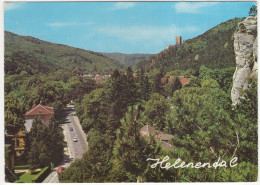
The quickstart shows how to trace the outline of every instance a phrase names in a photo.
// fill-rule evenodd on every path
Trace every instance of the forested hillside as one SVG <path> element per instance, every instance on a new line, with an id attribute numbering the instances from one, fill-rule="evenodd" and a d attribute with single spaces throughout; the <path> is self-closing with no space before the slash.
<path id="1" fill-rule="evenodd" d="M 233 37 L 234 32 L 237 28 L 238 23 L 243 19 L 235 18 L 220 24 L 201 35 L 195 38 L 187 40 L 179 47 L 175 46 L 168 48 L 156 55 L 151 56 L 148 60 L 144 60 L 137 65 L 139 67 L 143 67 L 148 71 L 155 68 L 159 68 L 166 72 L 174 70 L 185 70 L 190 68 L 194 69 L 198 69 L 202 65 L 212 68 L 216 68 L 235 67 L 235 57 L 233 45 L 234 38 Z"/>
<path id="2" fill-rule="evenodd" d="M 30 74 L 34 74 L 39 72 L 46 73 L 61 69 L 72 71 L 70 70 L 76 69 L 86 73 L 95 71 L 96 72 L 112 72 L 114 68 L 119 68 L 123 67 L 120 63 L 98 53 L 77 48 L 67 46 L 59 44 L 54 44 L 49 42 L 43 41 L 33 37 L 27 36 L 20 36 L 10 32 L 5 31 L 5 74 L 15 74 L 19 73 L 24 70 Z"/>
<path id="3" fill-rule="evenodd" d="M 101 53 L 104 55 L 110 58 L 118 61 L 124 65 L 129 66 L 131 67 L 136 65 L 143 59 L 145 59 L 152 55 L 150 54 L 131 54 L 115 53 Z"/>
<path id="4" fill-rule="evenodd" d="M 54 119 L 51 119 L 48 126 L 42 123 L 41 119 L 36 119 L 33 123 L 32 129 L 25 142 L 26 151 L 20 156 L 16 156 L 15 161 L 15 165 L 29 165 L 31 170 L 45 167 L 51 164 L 59 164 L 63 157 L 64 139 L 62 130 L 59 126 L 63 119 L 62 114 L 65 106 L 71 101 L 80 102 L 83 96 L 99 86 L 93 79 L 84 79 L 77 76 L 77 72 L 85 73 L 89 72 L 94 74 L 99 73 L 108 73 L 112 71 L 116 68 L 122 68 L 119 63 L 100 54 L 93 52 L 71 47 L 47 42 L 31 37 L 20 36 L 9 32 L 5 32 L 5 51 L 4 66 L 5 74 L 4 79 L 5 103 L 5 133 L 13 135 L 21 130 L 25 131 L 25 112 L 31 109 L 33 105 L 41 103 L 44 105 L 54 108 Z M 12 141 L 5 139 L 6 144 L 13 144 Z M 12 150 L 5 148 L 6 154 Z"/>
<path id="5" fill-rule="evenodd" d="M 108 73 L 113 71 L 114 69 L 123 67 L 120 63 L 98 53 L 84 50 L 63 45 L 51 43 L 27 36 L 21 36 L 5 31 L 5 54 L 4 58 L 5 84 L 5 99 L 11 98 L 14 101 L 18 101 L 22 108 L 22 114 L 34 104 L 38 104 L 41 100 L 46 105 L 53 106 L 56 112 L 61 111 L 67 103 L 76 98 L 81 98 L 86 93 L 93 89 L 94 85 L 95 85 L 93 81 L 88 79 L 83 80 L 76 77 L 77 72 L 86 73 Z"/>

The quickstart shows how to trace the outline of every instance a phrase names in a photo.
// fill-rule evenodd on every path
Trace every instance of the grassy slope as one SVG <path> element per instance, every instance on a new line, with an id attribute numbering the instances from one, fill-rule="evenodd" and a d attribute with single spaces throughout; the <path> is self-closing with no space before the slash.
<path id="1" fill-rule="evenodd" d="M 233 34 L 237 27 L 237 24 L 243 19 L 235 18 L 220 24 L 201 35 L 195 38 L 187 40 L 179 47 L 173 47 L 165 50 L 156 55 L 151 56 L 148 60 L 144 60 L 138 64 L 138 67 L 145 67 L 148 71 L 155 68 L 159 69 L 163 68 L 165 72 L 169 71 L 181 69 L 190 69 L 188 68 L 198 69 L 201 65 L 205 65 L 211 68 L 221 68 L 235 66 L 235 57 L 233 45 Z M 196 55 L 198 56 L 198 60 L 194 60 Z"/>
<path id="2" fill-rule="evenodd" d="M 41 69 L 49 71 L 60 69 L 64 69 L 71 70 L 77 68 L 85 72 L 90 72 L 94 70 L 95 66 L 97 70 L 106 72 L 110 72 L 115 68 L 121 68 L 122 66 L 120 63 L 107 57 L 102 55 L 102 54 L 77 48 L 67 46 L 58 44 L 55 44 L 37 39 L 32 37 L 26 36 L 21 36 L 5 31 L 5 62 L 14 62 L 13 65 L 19 65 L 18 60 L 22 61 L 27 58 L 29 63 L 33 66 L 33 62 L 30 63 L 30 58 L 38 63 L 41 67 L 38 66 L 39 70 Z M 22 65 L 30 65 L 25 63 Z"/>

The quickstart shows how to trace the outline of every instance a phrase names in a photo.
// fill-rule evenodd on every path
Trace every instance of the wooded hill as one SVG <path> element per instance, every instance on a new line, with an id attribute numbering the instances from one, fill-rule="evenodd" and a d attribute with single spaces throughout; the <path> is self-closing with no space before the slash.
<path id="1" fill-rule="evenodd" d="M 72 47 L 66 46 L 67 45 L 56 44 L 40 40 L 36 38 L 28 36 L 22 36 L 6 31 L 5 32 L 5 74 L 18 74 L 24 70 L 30 74 L 34 74 L 38 72 L 49 73 L 47 72 L 55 71 L 59 69 L 72 71 L 73 69 L 77 69 L 85 73 L 94 71 L 101 72 L 112 72 L 116 68 L 121 68 L 124 66 L 118 62 L 107 57 L 99 53 L 95 52 Z"/>
<path id="2" fill-rule="evenodd" d="M 203 34 L 192 39 L 186 40 L 180 47 L 174 46 L 164 50 L 158 54 L 151 56 L 148 60 L 144 60 L 137 64 L 137 67 L 144 67 L 148 71 L 155 68 L 157 69 L 161 69 L 165 72 L 176 70 L 185 70 L 190 68 L 194 69 L 198 69 L 202 65 L 212 68 L 223 68 L 235 66 L 235 57 L 233 45 L 234 40 L 233 35 L 236 30 L 238 23 L 243 20 L 239 18 L 235 18 L 227 21 L 216 26 Z"/>
<path id="3" fill-rule="evenodd" d="M 108 57 L 117 61 L 118 61 L 124 65 L 129 66 L 131 67 L 136 65 L 137 64 L 143 59 L 145 59 L 152 55 L 153 54 L 131 54 L 115 53 L 101 53 L 104 55 Z"/>

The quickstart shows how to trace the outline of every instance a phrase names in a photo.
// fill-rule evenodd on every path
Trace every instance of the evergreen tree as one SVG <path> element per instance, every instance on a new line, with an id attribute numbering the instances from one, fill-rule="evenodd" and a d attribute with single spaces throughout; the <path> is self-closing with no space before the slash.
<path id="1" fill-rule="evenodd" d="M 177 77 L 176 77 L 172 85 L 172 93 L 173 95 L 175 91 L 181 89 L 182 87 L 182 85 L 179 78 Z"/>
<path id="2" fill-rule="evenodd" d="M 239 141 L 239 143 L 237 147 L 237 154 L 239 157 L 241 161 L 246 161 L 250 162 L 255 165 L 257 165 L 258 157 L 257 151 L 258 139 L 257 128 L 258 130 L 257 122 L 258 124 L 258 103 L 257 90 L 257 86 L 256 82 L 252 81 L 252 79 L 249 79 L 250 88 L 246 90 L 245 91 L 242 98 L 240 98 L 240 103 L 236 105 L 234 110 L 233 115 L 234 119 L 238 126 L 236 132 L 237 132 L 236 137 Z"/>
<path id="3" fill-rule="evenodd" d="M 145 73 L 144 69 L 142 66 L 139 74 L 138 77 L 140 92 L 140 99 L 143 100 L 147 101 L 149 98 L 150 91 L 151 89 L 148 77 L 147 76 Z"/>
<path id="4" fill-rule="evenodd" d="M 60 127 L 59 127 L 57 122 L 53 119 L 51 119 L 48 125 L 42 123 L 39 117 L 37 117 L 33 122 L 33 124 L 31 130 L 29 134 L 30 147 L 29 154 L 29 163 L 31 167 L 29 168 L 33 169 L 45 167 L 51 165 L 51 163 L 56 164 L 58 164 L 62 159 L 63 153 L 64 141 L 63 134 Z"/>
<path id="5" fill-rule="evenodd" d="M 153 87 L 152 92 L 155 93 L 161 93 L 163 90 L 162 84 L 161 80 L 163 76 L 162 73 L 157 73 L 154 78 L 153 85 Z"/>
<path id="6" fill-rule="evenodd" d="M 254 5 L 250 8 L 249 15 L 252 16 L 256 16 L 257 14 L 257 7 L 258 6 Z"/>
<path id="7" fill-rule="evenodd" d="M 112 182 L 137 182 L 137 177 L 142 174 L 146 165 L 146 154 L 143 152 L 146 145 L 145 141 L 140 137 L 139 132 L 140 127 L 138 124 L 138 120 L 139 110 L 138 106 L 129 107 L 129 108 L 125 116 L 121 121 L 121 127 L 117 131 L 117 139 L 116 139 L 113 151 L 113 155 L 112 159 L 113 167 L 110 172 L 109 177 Z"/>
<path id="8" fill-rule="evenodd" d="M 120 125 L 120 120 L 124 115 L 126 111 L 128 106 L 130 106 L 134 105 L 137 99 L 137 90 L 131 68 L 128 68 L 127 73 L 127 75 L 121 74 L 120 74 L 118 70 L 115 70 L 113 74 L 110 82 L 110 86 L 108 92 L 108 106 L 109 104 L 108 113 L 108 130 L 112 130 L 111 131 L 115 137 L 115 131 Z"/>
<path id="9" fill-rule="evenodd" d="M 169 112 L 170 108 L 170 106 L 165 97 L 157 93 L 153 93 L 155 94 L 152 94 L 150 99 L 145 103 L 144 108 L 144 121 L 143 119 L 144 124 L 155 125 L 156 125 L 159 130 L 163 130 L 165 127 L 166 116 Z"/>
<path id="10" fill-rule="evenodd" d="M 143 96 L 142 96 L 145 101 L 148 101 L 150 97 L 151 89 L 151 85 L 147 76 L 144 77 L 144 82 L 143 86 L 142 91 Z"/>
<path id="11" fill-rule="evenodd" d="M 128 67 L 127 69 L 126 82 L 126 86 L 124 90 L 125 90 L 126 96 L 127 98 L 128 96 L 128 101 L 127 106 L 131 106 L 135 104 L 138 98 L 136 82 L 135 81 L 131 67 Z"/>

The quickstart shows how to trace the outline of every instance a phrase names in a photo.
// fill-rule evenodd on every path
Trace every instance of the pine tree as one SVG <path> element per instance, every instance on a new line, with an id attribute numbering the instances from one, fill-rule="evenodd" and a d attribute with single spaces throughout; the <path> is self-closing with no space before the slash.
<path id="1" fill-rule="evenodd" d="M 142 90 L 142 96 L 145 101 L 148 101 L 150 97 L 151 89 L 151 85 L 147 76 L 145 76 L 144 79 L 144 84 Z"/>
<path id="2" fill-rule="evenodd" d="M 126 95 L 124 95 L 128 98 L 127 102 L 127 106 L 131 106 L 135 104 L 138 98 L 136 82 L 135 81 L 131 67 L 128 67 L 127 69 L 126 82 L 126 86 L 124 90 L 125 90 Z"/>
<path id="3" fill-rule="evenodd" d="M 149 97 L 149 96 L 151 89 L 148 77 L 145 74 L 144 68 L 142 67 L 140 71 L 140 75 L 138 75 L 139 86 L 140 90 L 140 98 L 143 100 L 148 101 Z"/>
<path id="4" fill-rule="evenodd" d="M 33 122 L 33 125 L 29 134 L 30 147 L 29 152 L 29 163 L 32 169 L 48 166 L 52 163 L 56 164 L 60 162 L 62 160 L 64 143 L 64 137 L 60 128 L 57 122 L 53 119 L 51 119 L 48 125 L 44 124 L 38 116 Z"/>
<path id="5" fill-rule="evenodd" d="M 111 181 L 116 182 L 136 182 L 138 176 L 142 174 L 145 166 L 146 166 L 145 157 L 143 150 L 146 145 L 141 137 L 140 138 L 139 131 L 140 127 L 138 124 L 139 109 L 138 106 L 129 107 L 129 108 L 125 116 L 121 121 L 121 127 L 117 131 L 117 138 L 114 145 L 112 163 L 113 161 L 113 167 L 110 173 L 110 177 Z"/>
<path id="6" fill-rule="evenodd" d="M 155 93 L 162 93 L 163 89 L 161 80 L 163 76 L 162 73 L 157 73 L 154 78 L 153 87 L 153 88 L 152 92 Z"/>
<path id="7" fill-rule="evenodd" d="M 175 91 L 181 89 L 182 87 L 182 85 L 179 78 L 177 77 L 176 77 L 172 85 L 172 93 L 173 95 Z"/>
<path id="8" fill-rule="evenodd" d="M 256 16 L 257 14 L 257 7 L 258 6 L 254 5 L 250 8 L 249 15 L 252 16 Z"/>

